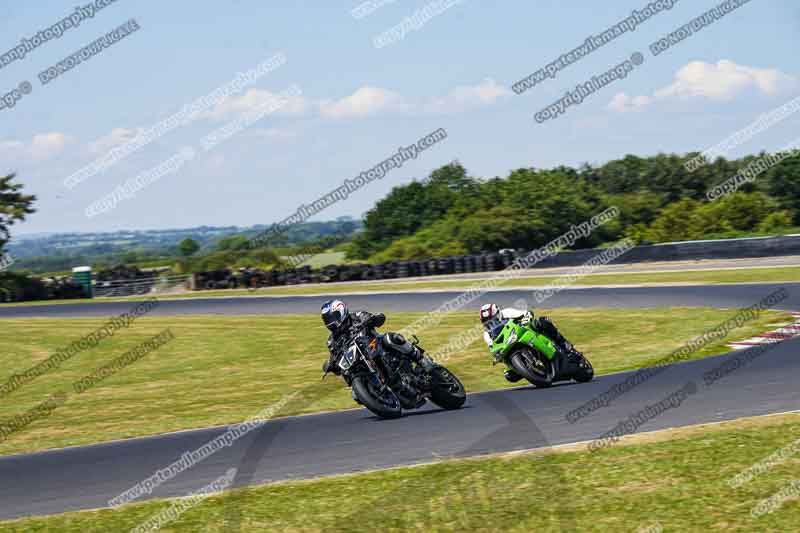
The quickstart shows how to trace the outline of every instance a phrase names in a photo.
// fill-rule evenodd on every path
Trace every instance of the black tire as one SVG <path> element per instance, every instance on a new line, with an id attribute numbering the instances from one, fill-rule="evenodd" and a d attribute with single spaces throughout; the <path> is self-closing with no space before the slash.
<path id="1" fill-rule="evenodd" d="M 431 393 L 431 400 L 440 407 L 450 410 L 461 408 L 466 400 L 466 392 L 464 386 L 454 374 L 442 366 L 436 366 L 430 373 L 432 378 L 433 386 Z"/>
<path id="2" fill-rule="evenodd" d="M 388 389 L 385 401 L 380 399 L 374 390 L 374 386 L 371 384 L 368 376 L 358 376 L 353 379 L 352 387 L 360 402 L 372 412 L 380 417 L 390 419 L 402 417 L 402 409 L 398 398 Z M 391 399 L 387 396 L 391 394 Z"/>
<path id="3" fill-rule="evenodd" d="M 593 367 L 589 360 L 585 357 L 581 357 L 584 359 L 578 369 L 575 373 L 573 377 L 574 380 L 579 383 L 583 383 L 588 382 L 592 380 L 594 376 L 594 372 Z"/>
<path id="4" fill-rule="evenodd" d="M 515 371 L 537 387 L 542 388 L 546 388 L 551 386 L 555 375 L 555 371 L 551 360 L 539 352 L 528 348 L 521 348 L 511 355 L 510 362 Z"/>

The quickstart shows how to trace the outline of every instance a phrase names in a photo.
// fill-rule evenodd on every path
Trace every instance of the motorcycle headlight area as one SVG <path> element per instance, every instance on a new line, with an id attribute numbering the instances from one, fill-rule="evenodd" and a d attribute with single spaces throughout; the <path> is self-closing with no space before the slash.
<path id="1" fill-rule="evenodd" d="M 339 367 L 343 370 L 347 370 L 354 364 L 357 359 L 358 353 L 358 347 L 354 344 L 343 354 L 339 361 Z"/>

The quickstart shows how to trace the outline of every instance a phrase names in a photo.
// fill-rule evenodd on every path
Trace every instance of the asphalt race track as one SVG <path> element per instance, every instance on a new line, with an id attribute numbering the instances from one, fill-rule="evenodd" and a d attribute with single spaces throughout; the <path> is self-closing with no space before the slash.
<path id="1" fill-rule="evenodd" d="M 564 418 L 567 413 L 609 389 L 632 373 L 602 376 L 585 385 L 566 384 L 547 389 L 523 387 L 470 395 L 464 409 L 447 412 L 432 406 L 397 420 L 379 420 L 364 409 L 280 419 L 267 423 L 161 485 L 146 497 L 184 496 L 220 477 L 231 467 L 239 468 L 234 486 L 423 463 L 449 457 L 461 457 L 587 441 L 598 437 L 638 411 L 668 397 L 694 381 L 696 393 L 637 428 L 638 432 L 789 411 L 800 410 L 800 338 L 779 343 L 710 386 L 703 379 L 704 373 L 734 358 L 746 357 L 748 350 L 674 365 L 572 424 Z M 0 458 L 0 519 L 109 506 L 108 501 L 224 432 L 227 428 L 211 428 L 74 448 Z M 658 307 L 679 306 L 747 307 L 780 287 L 786 287 L 790 296 L 776 307 L 800 310 L 800 284 L 748 285 L 568 290 L 547 301 L 547 307 L 562 306 Z M 198 313 L 244 314 L 316 312 L 321 297 L 184 300 L 164 302 L 156 312 L 161 315 Z M 385 294 L 347 297 L 351 306 L 383 311 L 424 310 L 436 307 L 452 293 Z M 0 316 L 107 316 L 130 309 L 131 303 L 107 303 L 0 309 Z M 331 394 L 351 394 L 340 380 L 308 385 Z M 525 295 L 525 291 L 502 291 L 481 298 L 508 304 Z"/>
<path id="2" fill-rule="evenodd" d="M 467 456 L 584 441 L 596 438 L 638 410 L 664 399 L 693 380 L 698 391 L 674 408 L 645 423 L 638 432 L 800 409 L 800 389 L 797 378 L 800 368 L 800 338 L 778 344 L 752 362 L 710 386 L 704 385 L 703 373 L 744 352 L 673 365 L 660 374 L 575 423 L 568 423 L 565 414 L 627 377 L 628 373 L 602 376 L 587 385 L 568 384 L 542 390 L 526 387 L 470 395 L 464 409 L 449 412 L 430 407 L 397 420 L 379 420 L 363 409 L 282 419 L 269 422 L 157 488 L 150 497 L 182 496 L 213 481 L 234 466 L 239 469 L 235 486 L 428 462 L 445 457 Z M 225 428 L 215 428 L 32 454 L 0 458 L 0 519 L 108 506 L 107 501 L 224 432 Z M 337 394 L 349 394 L 343 383 Z"/>
<path id="3" fill-rule="evenodd" d="M 800 283 L 771 283 L 766 284 L 750 284 L 638 287 L 591 288 L 567 289 L 557 293 L 543 303 L 540 307 L 710 307 L 723 308 L 748 307 L 783 286 L 790 295 L 775 308 L 800 311 Z M 362 294 L 337 293 L 328 295 L 302 296 L 195 298 L 164 300 L 149 314 L 154 316 L 185 315 L 241 315 L 318 313 L 321 303 L 330 298 L 343 298 L 351 309 L 367 309 L 375 312 L 428 311 L 436 309 L 444 302 L 460 295 L 463 291 L 451 291 Z M 0 318 L 54 317 L 107 317 L 127 312 L 134 306 L 134 302 L 99 302 L 89 303 L 25 306 L 16 307 L 0 305 Z M 512 305 L 523 297 L 533 306 L 533 290 L 499 290 L 486 293 L 464 308 L 477 310 L 482 303 L 493 302 L 503 305 Z"/>

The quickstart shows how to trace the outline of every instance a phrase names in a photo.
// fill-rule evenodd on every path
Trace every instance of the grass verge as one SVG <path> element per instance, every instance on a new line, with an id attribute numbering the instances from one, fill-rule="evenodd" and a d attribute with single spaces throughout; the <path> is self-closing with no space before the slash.
<path id="1" fill-rule="evenodd" d="M 615 446 L 593 453 L 583 450 L 532 451 L 485 458 L 447 461 L 429 465 L 239 489 L 207 498 L 161 529 L 166 532 L 221 532 L 239 524 L 241 531 L 338 532 L 361 530 L 369 524 L 384 531 L 638 531 L 660 527 L 665 531 L 796 531 L 800 518 L 800 503 L 796 495 L 769 514 L 754 518 L 750 510 L 795 481 L 800 460 L 793 456 L 736 489 L 727 484 L 732 477 L 800 438 L 800 414 L 785 414 L 627 437 Z M 118 508 L 4 522 L 0 523 L 0 531 L 54 532 L 128 531 L 170 506 L 171 501 L 154 501 Z"/>
<path id="2" fill-rule="evenodd" d="M 327 358 L 325 340 L 327 332 L 316 316 L 141 317 L 129 328 L 64 362 L 60 367 L 19 387 L 0 401 L 0 424 L 28 411 L 59 391 L 70 394 L 66 403 L 0 442 L 0 454 L 18 453 L 239 422 L 295 391 L 303 391 L 279 412 L 280 416 L 356 407 L 342 380 L 332 376 L 321 382 L 321 362 Z M 643 309 L 559 309 L 539 311 L 552 317 L 563 333 L 590 357 L 598 374 L 639 368 L 665 356 L 699 334 L 733 316 L 736 311 L 695 308 Z M 9 335 L 0 336 L 0 386 L 14 374 L 25 371 L 103 324 L 103 319 L 11 319 L 0 322 Z M 461 378 L 470 393 L 512 386 L 503 379 L 501 366 L 492 367 L 486 346 L 480 340 L 444 363 Z M 73 394 L 72 384 L 167 328 L 171 329 L 174 339 L 83 393 Z M 448 314 L 441 324 L 419 335 L 429 352 L 476 323 L 472 312 Z M 767 312 L 730 333 L 728 340 L 744 339 L 790 319 L 787 313 Z M 420 317 L 422 313 L 391 313 L 383 330 L 396 330 Z M 691 355 L 697 358 L 728 351 L 720 340 Z"/>

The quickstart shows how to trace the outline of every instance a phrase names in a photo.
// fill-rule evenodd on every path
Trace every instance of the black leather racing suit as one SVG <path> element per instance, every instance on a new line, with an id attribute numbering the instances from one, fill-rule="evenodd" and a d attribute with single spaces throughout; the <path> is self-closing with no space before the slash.
<path id="1" fill-rule="evenodd" d="M 337 375 L 341 374 L 338 364 L 338 359 L 348 347 L 353 338 L 365 329 L 369 331 L 381 326 L 385 323 L 385 315 L 381 313 L 375 315 L 365 311 L 359 311 L 348 316 L 347 320 L 337 331 L 330 334 L 327 343 L 330 354 L 329 358 L 322 366 L 324 372 L 331 372 Z M 428 371 L 432 366 L 432 362 L 423 356 L 422 352 L 416 346 L 404 353 L 394 351 L 403 357 L 407 357 L 412 361 Z M 407 398 L 414 398 L 418 393 L 402 380 L 400 375 L 389 376 L 391 385 L 395 391 Z M 390 336 L 397 345 L 405 345 L 411 348 L 403 337 L 396 333 L 387 333 L 385 335 Z M 353 398 L 358 401 L 354 391 Z"/>
<path id="2" fill-rule="evenodd" d="M 327 347 L 329 351 L 329 360 L 324 363 L 323 367 L 323 371 L 329 371 L 337 375 L 341 374 L 340 373 L 337 363 L 339 357 L 343 350 L 347 348 L 353 337 L 360 331 L 364 329 L 373 329 L 382 326 L 385 322 L 385 315 L 382 313 L 374 314 L 364 311 L 359 311 L 348 315 L 345 323 L 336 331 L 331 333 L 327 340 Z"/>

